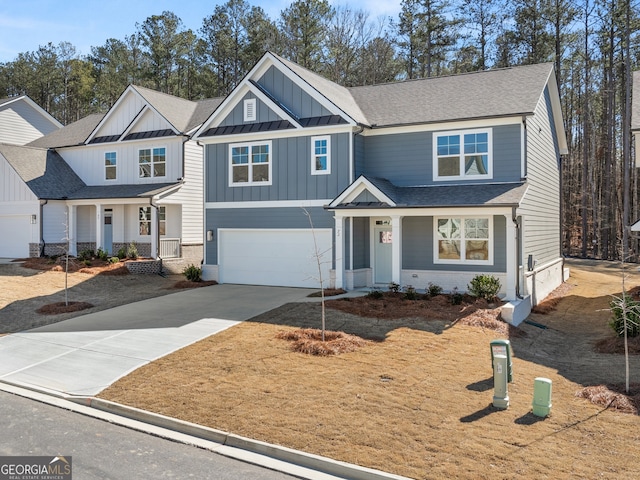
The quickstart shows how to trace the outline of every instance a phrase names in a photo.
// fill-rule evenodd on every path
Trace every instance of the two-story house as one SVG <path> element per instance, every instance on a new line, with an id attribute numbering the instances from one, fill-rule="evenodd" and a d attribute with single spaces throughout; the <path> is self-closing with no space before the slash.
<path id="1" fill-rule="evenodd" d="M 391 282 L 425 289 L 431 282 L 449 290 L 464 290 L 476 274 L 492 274 L 501 280 L 503 297 L 526 309 L 540 301 L 563 281 L 563 262 L 560 251 L 560 158 L 567 148 L 553 65 L 545 64 L 347 89 L 276 55 L 267 53 L 194 135 L 205 148 L 205 259 L 202 275 L 219 282 L 318 287 L 321 272 L 326 286 L 347 288 L 386 286 Z"/>
<path id="2" fill-rule="evenodd" d="M 202 148 L 190 137 L 222 100 L 193 102 L 136 86 L 129 86 L 106 115 L 91 115 L 17 149 L 0 146 L 0 153 L 14 170 L 14 177 L 21 188 L 25 200 L 39 207 L 32 216 L 38 235 L 20 248 L 31 255 L 64 253 L 68 241 L 71 255 L 100 248 L 114 255 L 122 248 L 126 249 L 134 242 L 140 255 L 165 260 L 164 267 L 179 271 L 188 263 L 200 264 L 203 255 L 202 164 Z"/>
<path id="3" fill-rule="evenodd" d="M 33 216 L 38 214 L 38 204 L 29 201 L 21 183 L 14 171 L 0 153 L 0 257 L 9 257 L 26 256 L 28 252 L 28 244 L 31 240 L 38 238 L 36 229 L 32 224 Z M 63 127 L 58 121 L 27 96 L 23 95 L 10 98 L 0 99 L 0 145 L 9 148 L 16 145 L 23 145 Z"/>

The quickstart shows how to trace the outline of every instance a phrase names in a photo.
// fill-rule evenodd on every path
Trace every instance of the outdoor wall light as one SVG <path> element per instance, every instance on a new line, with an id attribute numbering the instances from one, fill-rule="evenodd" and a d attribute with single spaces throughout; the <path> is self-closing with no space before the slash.
<path id="1" fill-rule="evenodd" d="M 36 214 L 32 214 L 31 217 L 30 223 L 32 224 L 36 224 L 37 222 L 37 216 Z"/>
<path id="2" fill-rule="evenodd" d="M 213 240 L 213 231 L 211 230 L 207 230 L 206 234 L 206 238 L 208 242 L 214 241 Z"/>

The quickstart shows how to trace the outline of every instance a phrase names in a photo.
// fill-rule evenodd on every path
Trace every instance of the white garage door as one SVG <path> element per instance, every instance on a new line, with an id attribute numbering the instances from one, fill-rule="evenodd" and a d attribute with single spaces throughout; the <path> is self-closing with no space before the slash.
<path id="1" fill-rule="evenodd" d="M 220 230 L 219 247 L 219 280 L 223 283 L 228 283 L 319 288 L 320 284 L 319 280 L 318 263 L 315 256 L 314 235 L 318 246 L 318 250 L 322 255 L 321 262 L 322 276 L 325 287 L 329 286 L 329 275 L 332 259 L 332 231 L 328 229 L 316 229 L 314 234 L 310 229 L 298 230 L 282 229 L 274 230 L 261 229 L 259 230 Z"/>
<path id="2" fill-rule="evenodd" d="M 29 256 L 29 246 L 31 229 L 30 216 L 24 215 L 15 215 L 11 216 L 0 216 L 0 257 L 7 258 L 24 258 Z"/>

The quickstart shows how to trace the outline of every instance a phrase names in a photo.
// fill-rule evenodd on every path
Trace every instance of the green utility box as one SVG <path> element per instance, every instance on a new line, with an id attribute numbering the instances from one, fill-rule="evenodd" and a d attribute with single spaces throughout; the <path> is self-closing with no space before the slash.
<path id="1" fill-rule="evenodd" d="M 552 380 L 545 378 L 539 377 L 534 379 L 534 388 L 533 409 L 532 407 L 533 414 L 539 417 L 547 417 L 550 412 L 552 404 L 551 402 L 552 390 Z"/>
<path id="2" fill-rule="evenodd" d="M 496 339 L 490 342 L 492 367 L 493 369 L 495 364 L 494 359 L 496 355 L 503 355 L 507 357 L 508 369 L 507 376 L 507 380 L 510 384 L 513 380 L 512 353 L 511 345 L 509 340 L 501 339 Z M 494 374 L 495 377 L 495 371 Z"/>

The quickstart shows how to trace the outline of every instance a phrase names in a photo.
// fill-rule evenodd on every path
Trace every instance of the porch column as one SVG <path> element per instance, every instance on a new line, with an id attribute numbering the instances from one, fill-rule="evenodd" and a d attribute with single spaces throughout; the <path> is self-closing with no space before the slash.
<path id="1" fill-rule="evenodd" d="M 516 258 L 517 244 L 517 233 L 515 225 L 510 215 L 505 215 L 506 219 L 506 283 L 505 287 L 506 293 L 506 300 L 516 300 L 516 283 L 518 272 L 518 259 Z"/>
<path id="2" fill-rule="evenodd" d="M 69 254 L 73 256 L 77 256 L 77 232 L 76 234 L 77 226 L 77 206 L 73 205 L 68 205 L 68 218 L 67 222 L 69 247 Z"/>
<path id="3" fill-rule="evenodd" d="M 159 230 L 158 211 L 158 207 L 151 206 L 151 251 L 150 253 L 152 258 L 157 259 L 159 258 Z"/>
<path id="4" fill-rule="evenodd" d="M 402 285 L 401 281 L 402 259 L 402 233 L 401 225 L 402 217 L 397 215 L 391 215 L 392 237 L 392 282 Z"/>
<path id="5" fill-rule="evenodd" d="M 102 204 L 95 204 L 96 214 L 96 234 L 95 238 L 96 244 L 96 250 L 103 247 L 103 209 Z"/>
<path id="6" fill-rule="evenodd" d="M 344 230 L 345 218 L 337 213 L 334 217 L 335 225 L 335 289 L 344 288 Z"/>

